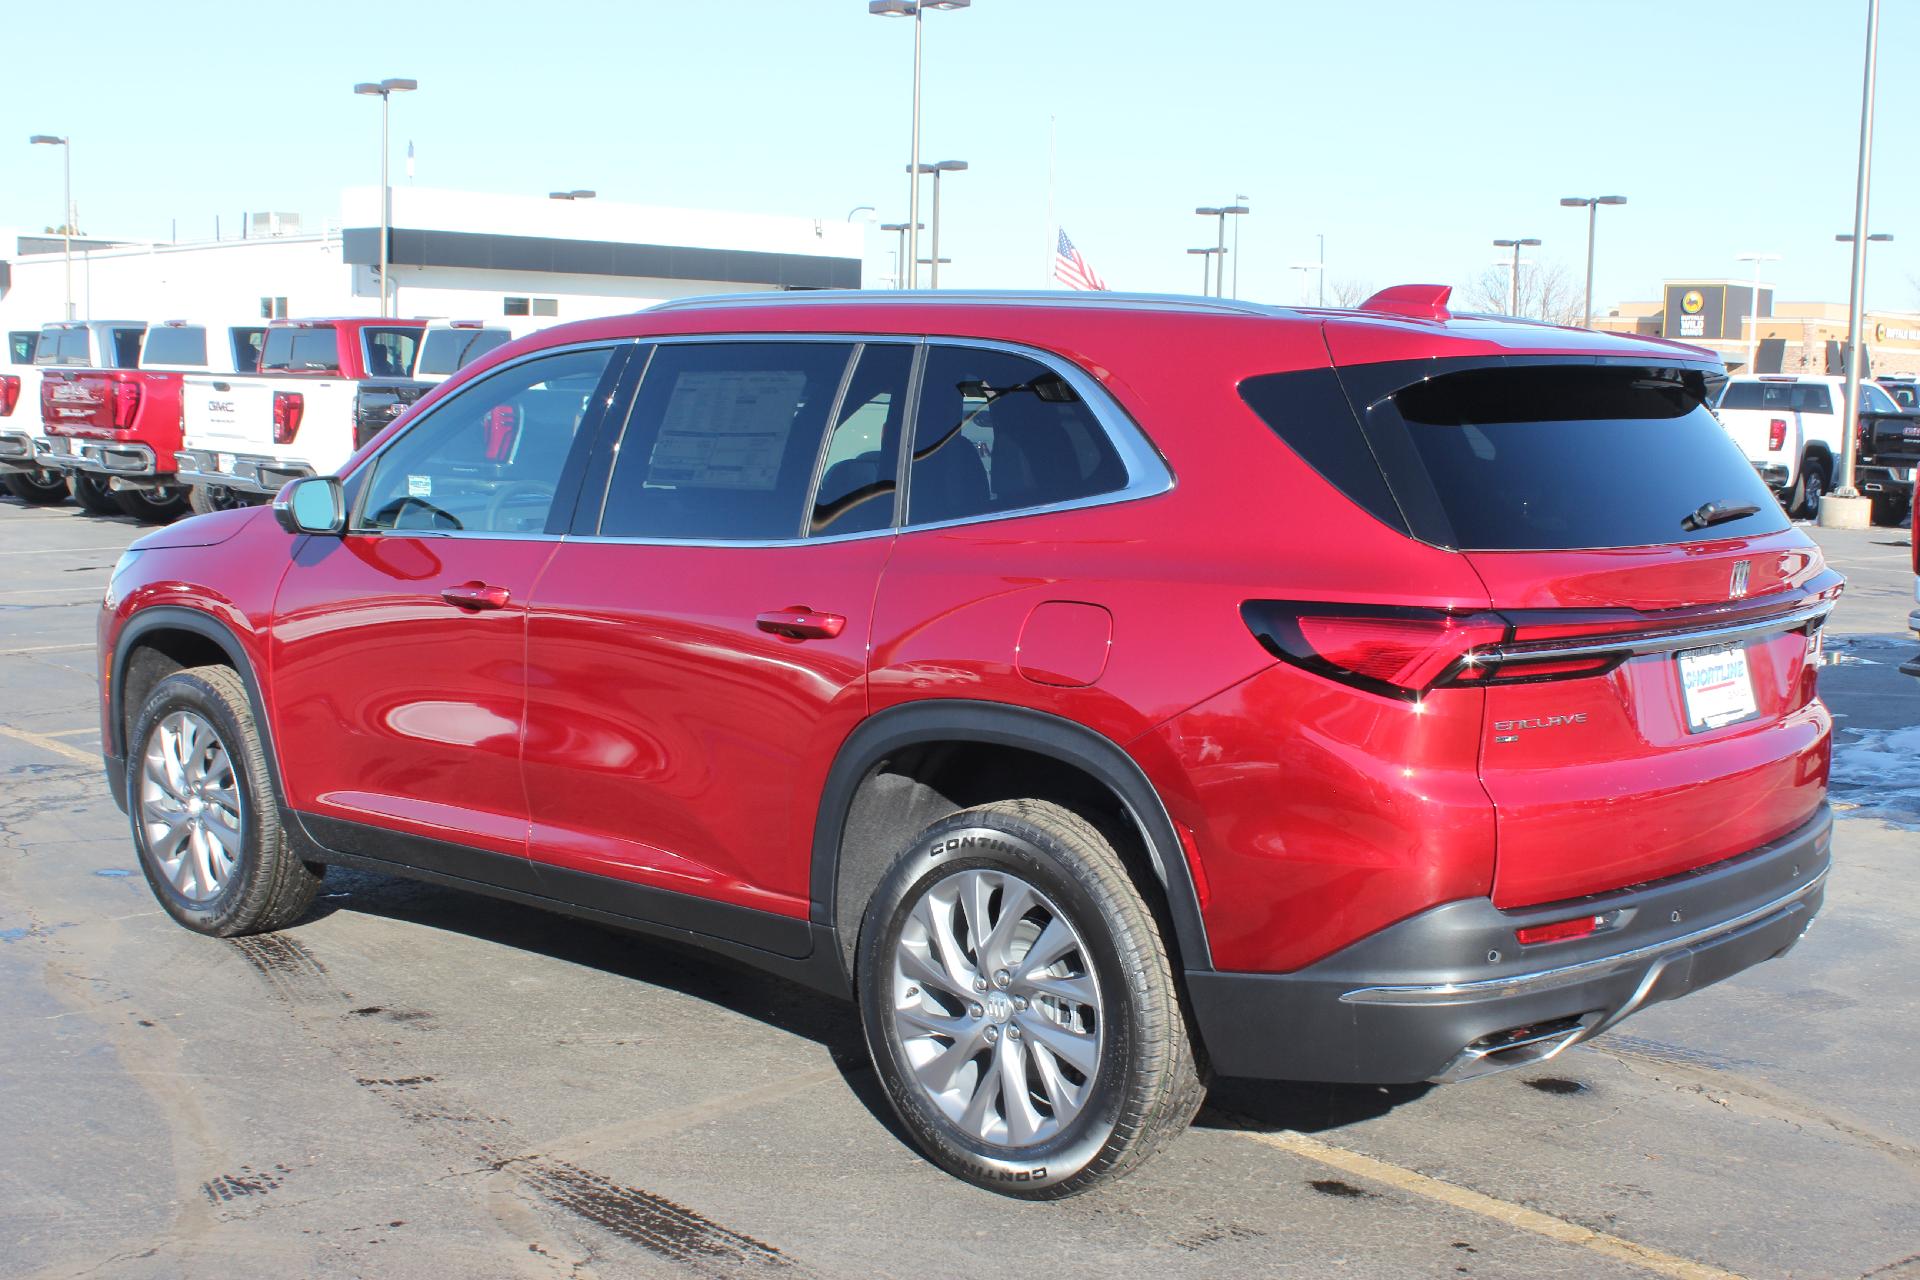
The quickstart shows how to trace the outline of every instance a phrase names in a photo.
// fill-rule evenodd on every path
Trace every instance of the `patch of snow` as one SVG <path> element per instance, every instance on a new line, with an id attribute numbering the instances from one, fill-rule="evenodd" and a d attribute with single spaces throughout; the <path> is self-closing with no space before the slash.
<path id="1" fill-rule="evenodd" d="M 1920 725 L 1892 729 L 1860 729 L 1836 736 L 1830 784 L 1836 800 L 1851 804 L 1847 817 L 1871 817 L 1920 831 Z"/>

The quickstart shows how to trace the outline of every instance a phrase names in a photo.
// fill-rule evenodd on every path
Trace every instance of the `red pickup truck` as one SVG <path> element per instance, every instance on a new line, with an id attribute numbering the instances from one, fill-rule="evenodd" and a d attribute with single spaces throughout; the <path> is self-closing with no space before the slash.
<path id="1" fill-rule="evenodd" d="M 52 462 L 74 476 L 76 492 L 84 486 L 93 496 L 142 521 L 169 521 L 188 510 L 188 489 L 175 478 L 175 456 L 182 445 L 182 378 L 189 373 L 252 373 L 258 366 L 265 324 L 216 325 L 174 319 L 148 327 L 136 368 L 55 368 L 46 370 L 41 383 L 42 418 L 52 449 Z"/>

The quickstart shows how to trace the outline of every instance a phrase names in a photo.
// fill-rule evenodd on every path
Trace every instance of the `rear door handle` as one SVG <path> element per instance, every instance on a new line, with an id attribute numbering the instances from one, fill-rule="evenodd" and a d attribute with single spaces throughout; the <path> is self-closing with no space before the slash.
<path id="1" fill-rule="evenodd" d="M 445 588 L 440 593 L 442 598 L 449 603 L 467 610 L 491 610 L 505 607 L 510 602 L 510 593 L 507 588 L 475 581 Z"/>
<path id="2" fill-rule="evenodd" d="M 759 613 L 755 622 L 760 630 L 792 639 L 831 639 L 840 636 L 846 624 L 846 617 L 839 615 L 820 612 L 796 606 Z"/>

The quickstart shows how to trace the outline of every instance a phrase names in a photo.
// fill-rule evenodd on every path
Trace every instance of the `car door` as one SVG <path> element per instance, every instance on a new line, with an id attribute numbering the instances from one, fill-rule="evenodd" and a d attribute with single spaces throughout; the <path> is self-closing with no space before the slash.
<path id="1" fill-rule="evenodd" d="M 532 821 L 531 853 L 551 894 L 796 954 L 805 951 L 810 843 L 819 793 L 836 747 L 866 713 L 865 676 L 871 603 L 892 539 L 899 450 L 914 343 L 791 340 L 662 342 L 651 353 L 630 404 L 589 477 L 575 532 L 557 552 L 536 592 L 530 626 L 525 774 Z"/>
<path id="2" fill-rule="evenodd" d="M 271 642 L 271 689 L 276 743 L 287 797 L 327 844 L 487 879 L 478 850 L 512 859 L 494 870 L 523 873 L 528 818 L 518 759 L 525 698 L 526 604 L 571 515 L 588 441 L 630 346 L 598 345 L 543 352 L 500 367 L 435 404 L 347 480 L 349 520 L 344 536 L 303 538 L 278 592 Z"/>

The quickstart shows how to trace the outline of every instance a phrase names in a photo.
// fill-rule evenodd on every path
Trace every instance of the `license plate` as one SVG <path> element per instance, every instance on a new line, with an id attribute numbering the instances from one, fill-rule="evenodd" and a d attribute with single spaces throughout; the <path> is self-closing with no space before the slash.
<path id="1" fill-rule="evenodd" d="M 66 456 L 70 456 L 73 452 L 73 446 L 71 440 L 66 437 L 53 436 L 48 438 L 49 452 Z"/>
<path id="2" fill-rule="evenodd" d="M 234 471 L 235 455 L 228 453 L 218 453 L 216 457 L 216 470 L 230 474 Z"/>
<path id="3" fill-rule="evenodd" d="M 1679 654 L 1678 662 L 1689 732 L 1698 732 L 1720 727 L 1755 715 L 1757 707 L 1745 649 L 1733 648 Z"/>

